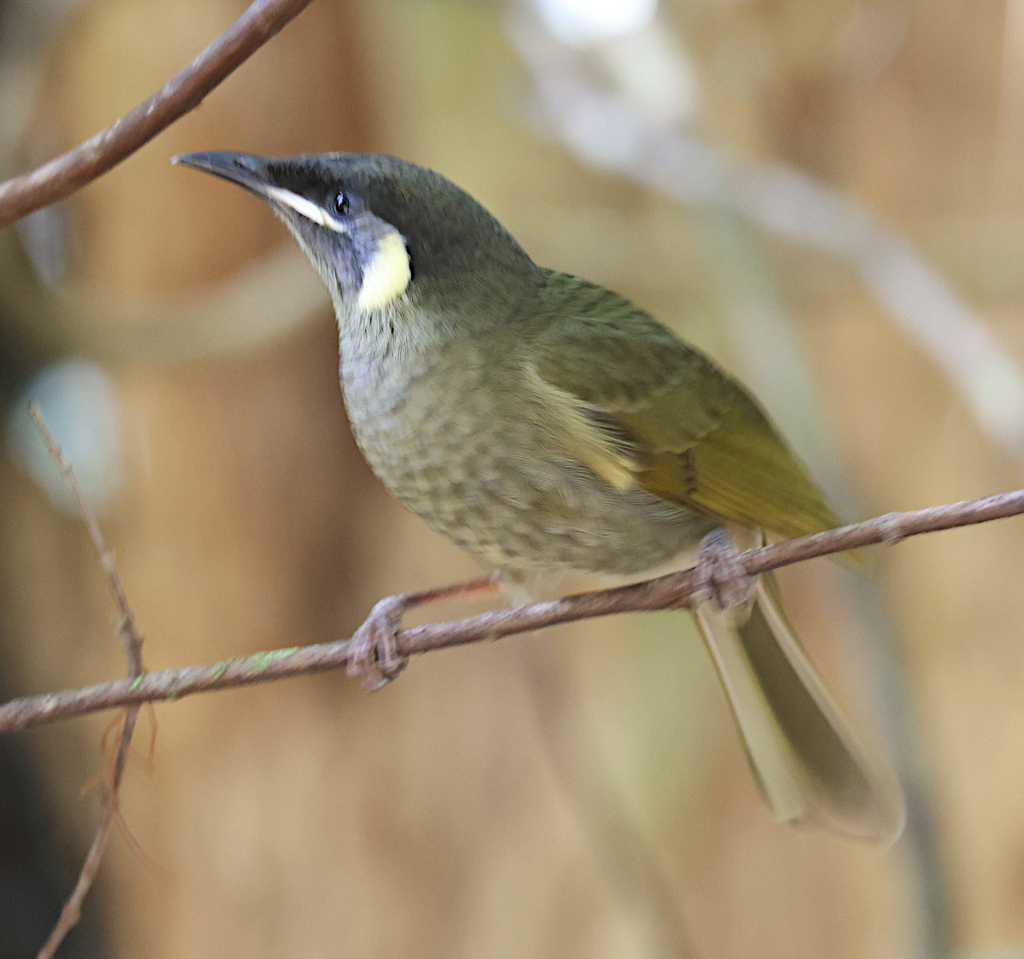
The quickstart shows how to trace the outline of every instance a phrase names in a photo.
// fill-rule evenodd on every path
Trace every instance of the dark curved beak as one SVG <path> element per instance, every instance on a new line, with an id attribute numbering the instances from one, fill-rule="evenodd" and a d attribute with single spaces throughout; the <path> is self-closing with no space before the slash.
<path id="1" fill-rule="evenodd" d="M 290 189 L 277 184 L 270 172 L 271 160 L 259 156 L 228 151 L 207 151 L 175 156 L 170 160 L 174 164 L 182 164 L 226 179 L 250 191 L 268 202 L 280 213 L 292 219 L 296 213 L 314 223 L 337 232 L 347 232 L 347 228 L 337 222 L 322 207 Z"/>
<path id="2" fill-rule="evenodd" d="M 268 162 L 265 158 L 248 154 L 225 151 L 206 151 L 174 156 L 171 160 L 172 164 L 182 164 L 227 179 L 267 199 L 267 187 L 273 185 L 268 173 Z"/>

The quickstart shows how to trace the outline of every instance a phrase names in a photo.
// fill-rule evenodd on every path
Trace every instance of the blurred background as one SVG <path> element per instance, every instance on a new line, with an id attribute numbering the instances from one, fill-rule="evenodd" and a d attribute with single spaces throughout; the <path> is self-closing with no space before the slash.
<path id="1" fill-rule="evenodd" d="M 850 519 L 975 497 L 1024 485 L 1024 10 L 1022 0 L 318 0 L 193 112 L 95 184 L 0 233 L 0 695 L 6 698 L 98 682 L 126 671 L 107 589 L 89 543 L 26 422 L 27 403 L 36 398 L 100 512 L 155 670 L 350 635 L 378 597 L 475 575 L 477 566 L 390 500 L 357 454 L 340 403 L 334 321 L 319 282 L 279 223 L 241 190 L 168 164 L 173 153 L 222 147 L 272 155 L 333 150 L 388 151 L 440 170 L 487 205 L 541 264 L 581 274 L 630 296 L 752 386 Z M 68 957 L 617 957 L 1004 957 L 1024 952 L 1024 540 L 1019 519 L 929 536 L 877 552 L 866 580 L 821 560 L 787 572 L 782 583 L 808 646 L 862 726 L 893 755 L 911 802 L 908 834 L 887 851 L 775 826 L 759 801 L 704 650 L 686 616 L 626 616 L 418 658 L 400 681 L 371 696 L 339 674 L 193 698 L 143 715 L 122 792 L 122 815 L 81 924 L 59 954 Z M 5 0 L 0 1 L 0 176 L 24 171 L 103 128 L 161 85 L 244 10 L 241 0 Z M 102 715 L 0 740 L 0 959 L 35 955 L 73 883 L 94 829 L 100 798 L 78 792 L 102 765 Z M 435 618 L 479 610 L 465 603 L 430 611 Z"/>

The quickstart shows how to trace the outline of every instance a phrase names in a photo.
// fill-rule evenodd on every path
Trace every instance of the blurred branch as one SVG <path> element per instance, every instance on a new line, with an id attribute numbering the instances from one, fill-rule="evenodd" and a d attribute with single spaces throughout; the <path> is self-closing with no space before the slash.
<path id="1" fill-rule="evenodd" d="M 6 308 L 10 320 L 17 323 L 18 336 L 34 350 L 47 356 L 72 354 L 108 365 L 140 360 L 163 364 L 188 362 L 215 356 L 236 355 L 276 341 L 331 307 L 322 281 L 309 267 L 308 259 L 292 243 L 235 271 L 232 275 L 185 300 L 169 303 L 157 297 L 134 302 L 129 308 L 114 298 L 80 286 L 49 287 L 38 283 L 13 231 L 0 230 L 0 260 L 9 267 L 0 286 L 0 313 Z"/>
<path id="2" fill-rule="evenodd" d="M 0 707 L 0 733 L 14 731 L 111 708 L 137 706 L 143 703 L 179 699 L 183 696 L 337 669 L 347 666 L 351 640 L 340 640 L 327 643 L 263 652 L 218 663 L 163 671 L 77 689 L 14 700 Z M 405 656 L 523 633 L 562 623 L 620 613 L 685 607 L 690 604 L 695 585 L 692 569 L 629 585 L 585 593 L 452 621 L 404 629 L 397 634 L 397 654 Z M 867 521 L 751 550 L 739 559 L 750 576 L 817 557 L 882 543 L 893 544 L 909 536 L 980 523 L 1024 513 L 1024 489 L 974 500 L 902 513 L 890 513 Z"/>
<path id="3" fill-rule="evenodd" d="M 82 904 L 96 876 L 111 826 L 119 806 L 119 790 L 138 714 L 138 706 L 128 706 L 120 734 L 117 739 L 116 753 L 100 817 L 90 849 L 82 866 L 76 886 L 64 905 L 57 923 L 36 958 L 51 959 L 69 932 L 80 919 Z M 50 433 L 38 406 L 32 404 L 31 414 L 78 505 L 107 579 L 121 618 L 119 629 L 128 661 L 128 680 L 133 681 L 142 677 L 145 673 L 141 652 L 144 637 L 136 622 L 121 581 L 112 551 L 107 545 L 94 513 L 85 498 L 69 461 Z"/>
<path id="4" fill-rule="evenodd" d="M 615 173 L 695 208 L 737 215 L 772 235 L 831 256 L 854 270 L 877 304 L 921 347 L 959 390 L 985 434 L 1024 466 L 1024 371 L 980 317 L 899 233 L 882 223 L 870 210 L 831 186 L 785 164 L 759 162 L 723 153 L 687 127 L 685 115 L 660 123 L 644 114 L 643 106 L 625 91 L 602 87 L 593 78 L 585 57 L 554 40 L 534 18 L 522 13 L 510 19 L 510 34 L 530 75 L 542 130 L 590 166 Z"/>
<path id="5" fill-rule="evenodd" d="M 142 146 L 177 119 L 197 106 L 210 91 L 308 5 L 312 0 L 255 0 L 235 23 L 188 65 L 160 89 L 112 125 L 70 151 L 25 175 L 0 183 L 0 228 L 37 209 L 65 197 L 108 170 Z"/>

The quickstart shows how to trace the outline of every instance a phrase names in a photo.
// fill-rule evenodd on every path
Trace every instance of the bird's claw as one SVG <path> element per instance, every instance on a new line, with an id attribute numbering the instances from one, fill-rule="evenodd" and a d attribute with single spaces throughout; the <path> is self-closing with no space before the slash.
<path id="1" fill-rule="evenodd" d="M 722 610 L 746 604 L 751 600 L 754 582 L 739 559 L 740 554 L 726 530 L 719 528 L 707 534 L 701 542 L 700 551 L 693 571 L 694 585 L 692 600 L 697 603 L 713 599 Z"/>
<path id="2" fill-rule="evenodd" d="M 405 596 L 398 595 L 384 598 L 375 604 L 370 614 L 352 637 L 346 670 L 348 675 L 358 678 L 363 688 L 376 691 L 399 676 L 407 664 L 407 659 L 398 652 L 396 637 L 408 605 Z"/>

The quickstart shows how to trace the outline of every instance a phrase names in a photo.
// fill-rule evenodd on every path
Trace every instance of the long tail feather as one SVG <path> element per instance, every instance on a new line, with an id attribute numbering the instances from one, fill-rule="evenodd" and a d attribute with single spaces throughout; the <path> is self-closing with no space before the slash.
<path id="1" fill-rule="evenodd" d="M 885 762 L 865 749 L 838 707 L 802 647 L 781 606 L 777 584 L 769 573 L 758 579 L 752 604 L 721 611 L 713 599 L 699 605 L 694 614 L 719 672 L 744 744 L 748 761 L 768 805 L 776 818 L 800 826 L 816 826 L 851 837 L 891 844 L 899 837 L 905 823 L 905 807 L 901 790 Z"/>

